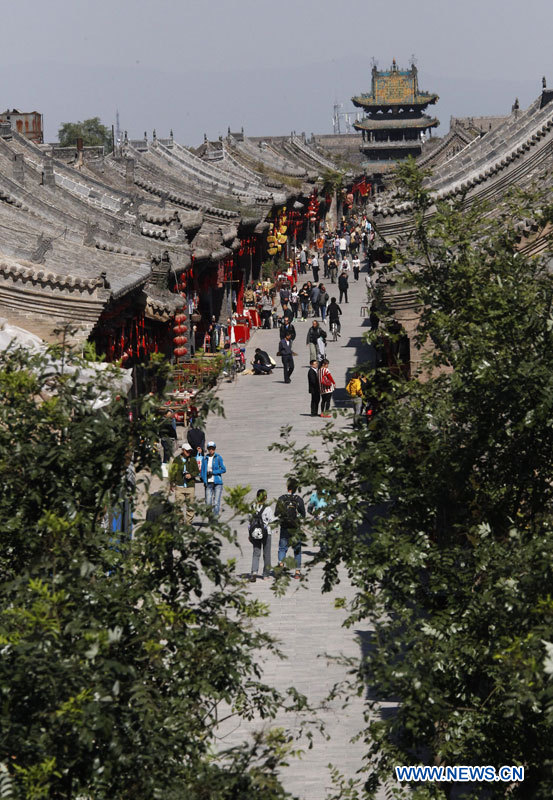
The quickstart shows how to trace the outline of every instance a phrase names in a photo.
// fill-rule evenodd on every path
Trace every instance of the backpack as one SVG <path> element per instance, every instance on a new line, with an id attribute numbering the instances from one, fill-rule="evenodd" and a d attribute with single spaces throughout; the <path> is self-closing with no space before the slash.
<path id="1" fill-rule="evenodd" d="M 264 506 L 254 514 L 253 514 L 250 520 L 248 528 L 249 539 L 252 544 L 258 544 L 263 542 L 268 534 L 268 530 L 262 516 L 266 506 Z"/>
<path id="2" fill-rule="evenodd" d="M 283 495 L 279 500 L 279 516 L 282 526 L 288 529 L 292 529 L 298 527 L 298 507 L 294 495 L 287 494 L 289 495 Z"/>
<path id="3" fill-rule="evenodd" d="M 353 397 L 357 396 L 357 386 L 355 383 L 356 379 L 352 378 L 348 383 L 346 386 L 346 390 L 349 395 Z"/>

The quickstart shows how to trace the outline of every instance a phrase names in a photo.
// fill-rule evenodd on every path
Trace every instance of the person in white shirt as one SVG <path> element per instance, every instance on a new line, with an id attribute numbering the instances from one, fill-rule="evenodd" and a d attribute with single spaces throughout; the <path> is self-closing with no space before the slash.
<path id="1" fill-rule="evenodd" d="M 249 539 L 253 546 L 252 563 L 251 567 L 250 582 L 255 582 L 258 576 L 260 557 L 263 548 L 263 578 L 266 580 L 270 579 L 271 565 L 271 552 L 272 528 L 277 520 L 270 504 L 267 504 L 267 492 L 263 489 L 258 489 L 256 496 L 256 503 L 254 507 L 254 512 L 249 524 Z"/>
<path id="2" fill-rule="evenodd" d="M 341 258 L 344 260 L 347 249 L 347 241 L 345 237 L 341 237 L 339 241 L 340 243 L 340 248 Z"/>
<path id="3" fill-rule="evenodd" d="M 356 255 L 352 260 L 352 265 L 354 277 L 355 281 L 358 281 L 359 277 L 360 267 L 360 260 L 358 256 Z"/>

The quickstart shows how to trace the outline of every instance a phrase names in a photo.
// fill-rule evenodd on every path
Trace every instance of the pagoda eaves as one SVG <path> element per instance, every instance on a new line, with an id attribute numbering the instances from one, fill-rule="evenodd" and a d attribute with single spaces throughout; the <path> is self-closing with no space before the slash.
<path id="1" fill-rule="evenodd" d="M 361 120 L 354 123 L 353 127 L 358 130 L 366 130 L 377 131 L 411 129 L 424 130 L 438 126 L 440 121 L 436 118 L 431 118 L 425 115 L 420 117 L 410 119 L 405 117 L 386 118 L 384 114 L 382 117 L 366 117 Z"/>
<path id="2" fill-rule="evenodd" d="M 422 109 L 429 105 L 434 104 L 439 100 L 439 96 L 435 94 L 419 92 L 396 102 L 389 101 L 382 98 L 375 98 L 372 93 L 365 93 L 351 98 L 353 106 L 371 109 L 389 109 L 409 107 L 419 107 Z"/>

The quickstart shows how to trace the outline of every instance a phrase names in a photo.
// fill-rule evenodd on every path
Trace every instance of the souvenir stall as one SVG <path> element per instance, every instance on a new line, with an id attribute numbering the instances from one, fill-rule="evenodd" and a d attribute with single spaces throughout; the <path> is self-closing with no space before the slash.
<path id="1" fill-rule="evenodd" d="M 91 334 L 90 338 L 99 354 L 103 354 L 108 362 L 120 362 L 122 366 L 128 368 L 148 360 L 151 353 L 170 353 L 171 346 L 169 326 L 166 322 L 146 318 L 144 297 L 135 297 L 131 295 L 111 304 L 104 310 Z"/>
<path id="2" fill-rule="evenodd" d="M 259 312 L 255 306 L 245 307 L 244 303 L 245 285 L 251 283 L 253 279 L 254 268 L 259 266 L 261 259 L 259 254 L 260 248 L 260 238 L 258 234 L 253 233 L 245 234 L 240 237 L 240 246 L 237 257 L 240 274 L 236 276 L 240 281 L 237 302 L 237 311 L 248 319 L 249 329 L 261 327 L 261 321 Z"/>

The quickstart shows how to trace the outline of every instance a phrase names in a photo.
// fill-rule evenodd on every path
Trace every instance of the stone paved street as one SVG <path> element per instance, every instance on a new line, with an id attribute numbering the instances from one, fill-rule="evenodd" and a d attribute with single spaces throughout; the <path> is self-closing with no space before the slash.
<path id="1" fill-rule="evenodd" d="M 289 470 L 280 453 L 268 452 L 268 446 L 277 439 L 281 425 L 293 424 L 294 440 L 307 446 L 311 444 L 309 433 L 329 421 L 311 417 L 307 381 L 309 353 L 305 340 L 310 320 L 296 323 L 295 366 L 291 384 L 285 385 L 279 357 L 273 376 L 239 375 L 234 383 L 222 383 L 219 395 L 224 405 L 226 418 L 211 419 L 207 428 L 208 439 L 214 439 L 227 467 L 226 485 L 249 484 L 253 490 L 266 487 L 270 497 L 277 497 L 285 491 L 285 473 Z M 265 677 L 279 688 L 293 685 L 314 703 L 322 699 L 335 683 L 345 678 L 345 667 L 326 661 L 324 654 L 358 657 L 360 650 L 360 632 L 342 628 L 345 612 L 334 607 L 335 596 L 353 597 L 353 589 L 344 580 L 332 594 L 320 594 L 321 569 L 314 569 L 308 581 L 291 586 L 285 597 L 276 598 L 270 590 L 270 582 L 257 580 L 250 591 L 270 606 L 270 616 L 261 624 L 280 641 L 287 661 L 269 660 L 265 667 Z M 331 762 L 349 777 L 361 766 L 363 745 L 349 740 L 362 725 L 363 701 L 356 697 L 345 710 L 338 703 L 323 716 L 332 740 L 326 741 L 317 735 L 313 749 L 306 752 L 302 760 L 293 762 L 285 777 L 285 787 L 306 800 L 322 800 L 330 783 L 327 765 Z M 363 271 L 358 284 L 350 278 L 349 304 L 342 303 L 342 336 L 336 343 L 328 342 L 327 347 L 330 368 L 343 397 L 347 369 L 355 364 L 361 351 L 361 337 L 368 323 L 360 314 L 361 305 L 367 303 Z M 278 330 L 256 330 L 248 346 L 247 361 L 251 360 L 254 348 L 258 345 L 274 357 L 278 346 Z M 228 546 L 226 555 L 237 557 L 239 573 L 248 573 L 251 565 L 251 550 L 245 525 L 239 536 L 244 548 L 241 554 Z M 243 740 L 246 727 L 235 728 L 235 721 L 224 741 L 227 745 Z M 278 530 L 272 540 L 272 563 L 277 564 Z M 329 296 L 338 296 L 337 287 L 327 282 Z M 293 727 L 294 721 L 283 716 L 277 723 Z M 335 424 L 349 427 L 351 420 L 338 417 Z"/>

